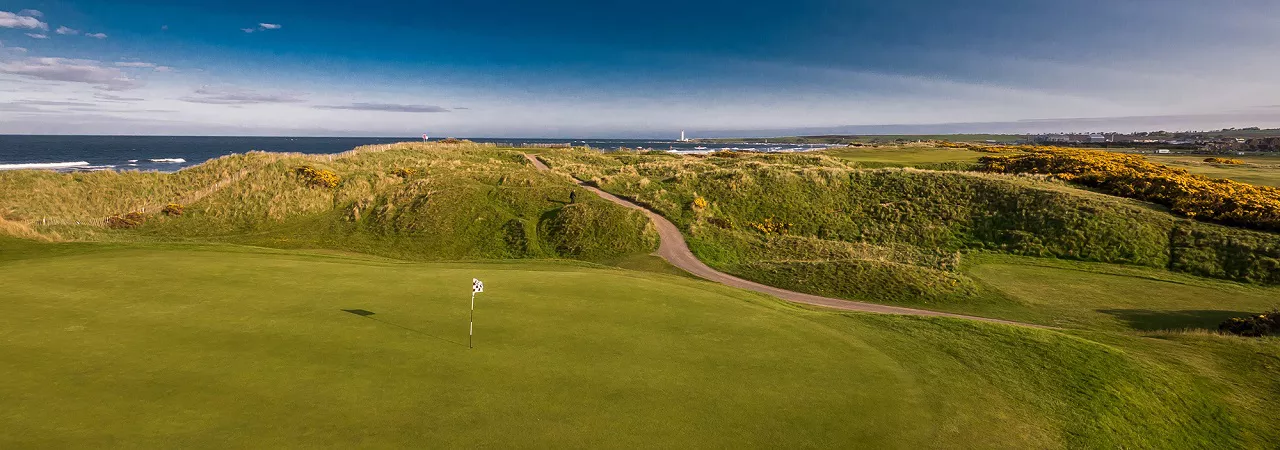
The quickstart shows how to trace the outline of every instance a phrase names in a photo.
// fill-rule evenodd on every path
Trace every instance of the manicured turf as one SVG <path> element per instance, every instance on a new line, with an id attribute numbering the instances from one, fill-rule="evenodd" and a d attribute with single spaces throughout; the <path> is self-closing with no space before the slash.
<path id="1" fill-rule="evenodd" d="M 1160 344 L 1159 361 L 1138 338 L 1110 334 L 1106 345 L 1056 332 L 945 320 L 816 312 L 685 277 L 554 262 L 468 263 L 406 263 L 353 255 L 279 251 L 244 247 L 37 245 L 0 242 L 0 400 L 0 448 L 53 447 L 481 447 L 636 447 L 1017 448 L 1199 445 L 1258 446 L 1276 438 L 1266 409 L 1235 398 L 1267 396 L 1265 375 L 1223 382 L 1238 366 L 1254 370 L 1257 359 L 1237 356 L 1206 368 L 1190 365 L 1168 346 L 1198 347 L 1199 343 Z M 478 300 L 476 349 L 466 348 L 467 303 L 471 277 L 487 282 Z M 1275 354 L 1273 347 L 1245 348 L 1249 340 L 1214 338 L 1224 355 Z"/>
<path id="2" fill-rule="evenodd" d="M 1203 175 L 1214 178 L 1224 178 L 1257 185 L 1280 187 L 1280 156 L 1222 156 L 1226 158 L 1240 159 L 1246 163 L 1241 165 L 1208 164 L 1204 162 L 1206 155 L 1180 155 L 1176 156 L 1148 155 L 1147 158 L 1159 163 L 1174 167 L 1187 169 L 1190 173 Z"/>
<path id="3" fill-rule="evenodd" d="M 981 310 L 987 315 L 1062 327 L 1138 331 L 1196 329 L 1213 330 L 1227 318 L 1247 316 L 1253 311 L 1266 311 L 1280 306 L 1280 287 L 1264 287 L 1190 276 L 1158 269 L 999 255 L 973 256 L 964 273 L 994 288 L 1009 298 L 1013 303 L 994 302 Z"/>
<path id="4" fill-rule="evenodd" d="M 891 359 L 855 339 L 832 340 L 825 331 L 773 302 L 681 278 L 549 263 L 420 265 L 260 251 L 138 249 L 14 261 L 0 265 L 0 320 L 5 351 L 0 352 L 0 398 L 6 399 L 0 422 L 0 447 L 125 445 L 162 446 L 392 445 L 419 446 L 545 445 L 591 447 L 601 445 L 721 445 L 772 442 L 819 445 L 855 442 L 880 447 L 905 439 L 924 442 L 931 427 L 912 424 L 925 414 L 917 385 Z M 467 349 L 467 308 L 471 276 L 483 279 L 489 289 L 478 298 L 476 349 Z M 369 317 L 343 311 L 356 309 L 374 312 Z M 918 429 L 904 436 L 887 430 Z"/>

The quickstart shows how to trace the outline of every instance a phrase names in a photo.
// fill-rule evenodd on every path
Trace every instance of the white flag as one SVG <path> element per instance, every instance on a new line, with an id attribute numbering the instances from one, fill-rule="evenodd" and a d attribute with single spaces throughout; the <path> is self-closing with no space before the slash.
<path id="1" fill-rule="evenodd" d="M 473 278 L 473 293 L 479 293 L 483 292 L 484 286 L 482 282 L 480 280 Z"/>

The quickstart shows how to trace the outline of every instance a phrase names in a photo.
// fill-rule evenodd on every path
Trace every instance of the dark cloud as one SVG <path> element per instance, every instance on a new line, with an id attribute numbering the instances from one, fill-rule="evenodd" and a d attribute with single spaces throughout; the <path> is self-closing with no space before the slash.
<path id="1" fill-rule="evenodd" d="M 416 105 L 373 103 L 353 103 L 346 105 L 318 105 L 313 107 L 317 109 L 342 110 L 369 111 L 392 112 L 415 113 L 446 113 L 451 111 L 447 108 L 433 105 Z"/>
<path id="2" fill-rule="evenodd" d="M 214 104 L 221 105 L 273 104 L 292 103 L 298 103 L 306 101 L 298 95 L 291 93 L 261 93 L 245 89 L 230 87 L 215 87 L 205 86 L 194 91 L 194 95 L 180 98 L 179 100 L 192 103 Z"/>

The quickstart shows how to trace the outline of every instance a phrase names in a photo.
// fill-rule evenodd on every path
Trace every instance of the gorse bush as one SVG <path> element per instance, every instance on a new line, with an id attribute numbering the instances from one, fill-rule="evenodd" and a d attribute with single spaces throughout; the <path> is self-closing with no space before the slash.
<path id="1" fill-rule="evenodd" d="M 1225 332 L 1237 335 L 1249 337 L 1257 337 L 1271 335 L 1280 335 L 1280 310 L 1274 310 L 1270 312 L 1242 318 L 1232 318 L 1225 321 L 1218 326 L 1219 330 Z"/>
<path id="2" fill-rule="evenodd" d="M 337 187 L 341 183 L 341 179 L 333 170 L 320 169 L 310 166 L 302 166 L 295 168 L 295 173 L 299 176 L 309 185 L 314 187 L 333 188 Z"/>
<path id="3" fill-rule="evenodd" d="M 1152 202 L 1166 206 L 1173 212 L 1184 216 L 1238 226 L 1275 231 L 1280 231 L 1280 188 L 1259 186 L 1222 179 L 1214 179 L 1154 163 L 1141 156 L 1100 151 L 1063 148 L 1036 148 L 1023 153 L 983 157 L 980 161 L 982 169 L 990 172 L 1043 174 L 1099 189 L 1109 194 Z"/>
<path id="4" fill-rule="evenodd" d="M 1244 161 L 1237 159 L 1214 157 L 1204 158 L 1204 162 L 1209 163 L 1217 164 L 1234 165 L 1240 165 L 1244 164 Z"/>
<path id="5" fill-rule="evenodd" d="M 185 208 L 183 205 L 175 203 L 168 203 L 161 211 L 161 213 L 167 216 L 180 216 L 184 214 Z"/>
<path id="6" fill-rule="evenodd" d="M 403 178 L 408 178 L 414 176 L 417 172 L 417 170 L 413 168 L 397 168 L 392 171 L 391 174 L 398 177 Z"/>
<path id="7" fill-rule="evenodd" d="M 771 217 L 769 217 L 760 222 L 752 222 L 748 223 L 748 226 L 756 231 L 767 235 L 770 234 L 785 234 L 793 224 L 775 220 Z"/>
<path id="8" fill-rule="evenodd" d="M 130 212 L 122 215 L 114 215 L 107 218 L 105 222 L 108 227 L 114 229 L 129 229 L 138 227 L 145 223 L 145 216 L 139 212 Z"/>

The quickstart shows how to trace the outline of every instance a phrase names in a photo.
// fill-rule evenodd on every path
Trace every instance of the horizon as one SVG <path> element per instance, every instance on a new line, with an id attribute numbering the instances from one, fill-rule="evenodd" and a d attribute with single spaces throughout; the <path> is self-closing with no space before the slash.
<path id="1" fill-rule="evenodd" d="M 373 1 L 358 7 L 294 2 L 198 1 L 169 6 L 143 1 L 112 2 L 31 0 L 0 5 L 0 133 L 39 135 L 304 136 L 413 136 L 422 134 L 506 138 L 646 139 L 678 135 L 683 128 L 692 137 L 756 137 L 807 134 L 1026 134 L 1112 130 L 1192 130 L 1280 126 L 1280 88 L 1269 81 L 1280 32 L 1267 18 L 1280 15 L 1280 5 L 1260 0 L 1216 4 L 1187 0 L 1170 2 L 1040 1 L 984 0 L 963 6 L 932 0 L 897 2 L 806 0 L 779 6 L 760 1 L 735 4 L 659 2 L 623 6 L 568 0 L 533 6 L 506 1 L 488 5 L 429 5 L 408 1 Z"/>

